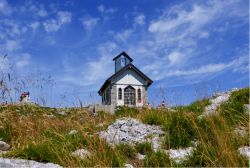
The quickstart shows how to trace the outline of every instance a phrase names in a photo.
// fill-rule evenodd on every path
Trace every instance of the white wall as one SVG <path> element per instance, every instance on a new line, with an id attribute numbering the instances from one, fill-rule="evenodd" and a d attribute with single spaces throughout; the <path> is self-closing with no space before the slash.
<path id="1" fill-rule="evenodd" d="M 117 106 L 123 106 L 124 104 L 124 88 L 125 88 L 130 85 L 131 86 L 135 89 L 136 101 L 136 106 L 139 107 L 143 106 L 145 102 L 145 96 L 143 91 L 144 91 L 143 87 L 144 87 L 147 85 L 145 80 L 140 76 L 132 70 L 128 70 L 122 74 L 112 81 L 113 84 L 116 85 L 117 101 Z M 141 101 L 139 104 L 138 99 L 138 94 L 137 90 L 140 88 L 141 90 Z M 123 89 L 122 90 L 122 100 L 119 100 L 118 97 L 119 92 L 119 88 Z"/>
<path id="2" fill-rule="evenodd" d="M 143 79 L 137 74 L 133 71 L 131 70 L 129 70 L 125 72 L 114 80 L 114 83 L 117 84 L 132 85 L 146 85 L 146 81 Z"/>

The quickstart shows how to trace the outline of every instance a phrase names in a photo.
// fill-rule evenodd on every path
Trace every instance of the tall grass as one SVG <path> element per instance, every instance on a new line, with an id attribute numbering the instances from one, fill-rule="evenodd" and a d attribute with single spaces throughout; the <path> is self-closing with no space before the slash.
<path id="1" fill-rule="evenodd" d="M 242 108 L 243 104 L 248 103 L 249 97 L 249 89 L 247 88 L 233 93 L 229 101 L 221 106 L 216 114 L 202 119 L 198 119 L 202 109 L 208 104 L 208 100 L 203 100 L 184 107 L 178 107 L 173 110 L 159 109 L 142 109 L 138 110 L 125 108 L 119 110 L 116 115 L 112 115 L 101 112 L 94 116 L 80 108 L 63 109 L 45 108 L 37 106 L 8 106 L 0 108 L 0 139 L 10 143 L 13 149 L 3 157 L 15 157 L 35 160 L 43 162 L 51 162 L 59 164 L 66 167 L 91 167 L 95 166 L 108 167 L 112 166 L 117 167 L 124 166 L 124 163 L 130 163 L 136 166 L 158 167 L 179 166 L 199 167 L 203 166 L 220 167 L 234 167 L 249 166 L 249 161 L 244 157 L 239 155 L 238 148 L 242 146 L 249 145 L 249 116 L 245 114 Z M 175 149 L 193 146 L 195 141 L 197 144 L 193 154 L 185 161 L 178 164 L 172 160 L 162 151 L 154 152 L 150 144 L 144 143 L 131 146 L 124 144 L 116 146 L 111 146 L 98 137 L 97 133 L 111 123 L 116 119 L 122 117 L 133 117 L 138 119 L 147 124 L 155 125 L 159 125 L 166 133 L 163 144 L 164 149 Z M 71 155 L 73 151 L 81 148 L 88 149 L 92 155 L 88 158 L 82 160 Z M 246 130 L 247 134 L 241 137 L 235 134 L 234 129 L 239 126 Z M 136 158 L 136 153 L 146 154 L 145 160 L 141 161 Z M 72 135 L 68 134 L 72 129 L 77 130 L 78 134 Z M 66 110 L 65 115 L 58 115 L 58 111 Z M 55 117 L 46 117 L 49 115 Z"/>

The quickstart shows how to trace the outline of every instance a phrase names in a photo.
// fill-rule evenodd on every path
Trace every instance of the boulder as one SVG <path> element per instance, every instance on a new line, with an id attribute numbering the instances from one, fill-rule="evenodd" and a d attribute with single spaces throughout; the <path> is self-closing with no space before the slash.
<path id="1" fill-rule="evenodd" d="M 10 145 L 3 141 L 0 141 L 0 151 L 6 151 L 10 149 Z"/>
<path id="2" fill-rule="evenodd" d="M 112 145 L 112 144 L 116 144 L 123 143 L 132 144 L 146 142 L 151 142 L 152 146 L 155 151 L 159 149 L 160 149 L 161 143 L 161 136 L 165 134 L 164 133 L 159 126 L 155 126 L 144 124 L 141 122 L 135 119 L 131 118 L 120 118 L 122 119 L 117 119 L 114 123 L 109 126 L 106 131 L 102 131 L 98 133 L 101 138 L 107 139 L 105 140 Z"/>

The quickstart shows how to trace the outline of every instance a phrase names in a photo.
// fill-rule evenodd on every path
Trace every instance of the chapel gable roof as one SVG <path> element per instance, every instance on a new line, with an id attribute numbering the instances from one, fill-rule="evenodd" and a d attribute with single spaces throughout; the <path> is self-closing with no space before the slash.
<path id="1" fill-rule="evenodd" d="M 121 56 L 125 56 L 127 58 L 132 62 L 134 60 L 124 51 L 120 53 L 120 54 L 113 58 L 113 62 L 115 60 Z"/>
<path id="2" fill-rule="evenodd" d="M 153 81 L 137 68 L 131 63 L 125 66 L 114 74 L 107 79 L 98 92 L 99 94 L 100 95 L 111 82 L 114 79 L 126 71 L 130 69 L 137 73 L 137 74 L 145 80 L 147 81 L 147 87 L 151 85 L 153 82 Z"/>

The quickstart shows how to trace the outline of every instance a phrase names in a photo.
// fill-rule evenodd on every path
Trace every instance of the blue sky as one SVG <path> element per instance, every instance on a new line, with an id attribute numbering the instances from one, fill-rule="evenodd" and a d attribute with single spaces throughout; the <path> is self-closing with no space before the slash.
<path id="1" fill-rule="evenodd" d="M 213 92 L 226 90 L 236 87 L 244 87 L 249 86 L 249 12 L 249 2 L 245 0 L 213 0 L 209 1 L 153 0 L 119 0 L 100 1 L 94 0 L 64 0 L 45 0 L 41 1 L 23 0 L 0 0 L 0 55 L 8 54 L 8 60 L 0 62 L 0 69 L 6 69 L 7 61 L 13 65 L 13 73 L 20 78 L 24 78 L 27 84 L 22 90 L 31 92 L 31 98 L 37 102 L 42 97 L 46 100 L 46 104 L 53 106 L 76 105 L 79 98 L 85 104 L 96 102 L 100 100 L 97 92 L 105 80 L 114 73 L 114 65 L 112 58 L 124 50 L 134 59 L 133 63 L 154 81 L 153 85 L 149 88 L 149 100 L 156 105 L 165 97 L 168 104 L 186 104 L 196 99 L 208 96 Z M 36 87 L 29 81 L 51 76 L 53 80 L 53 87 L 43 82 L 43 88 Z"/>

